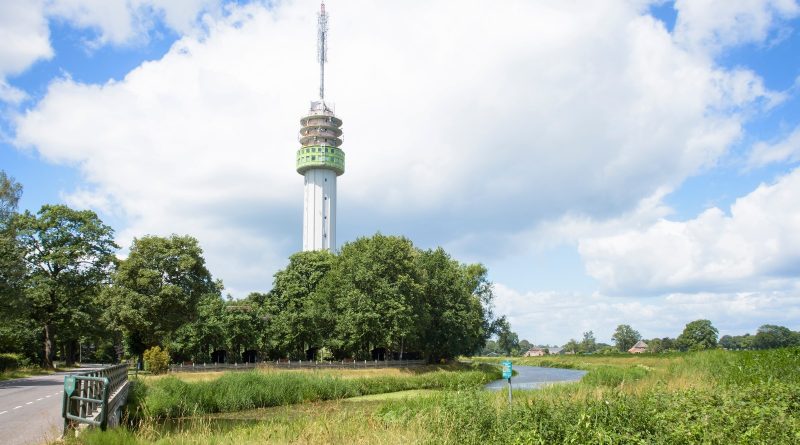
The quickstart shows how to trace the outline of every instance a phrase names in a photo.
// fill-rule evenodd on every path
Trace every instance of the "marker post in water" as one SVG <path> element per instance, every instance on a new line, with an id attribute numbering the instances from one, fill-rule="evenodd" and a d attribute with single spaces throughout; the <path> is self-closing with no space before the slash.
<path id="1" fill-rule="evenodd" d="M 508 385 L 508 393 L 509 403 L 513 402 L 512 401 L 512 389 L 511 385 L 512 369 L 512 363 L 509 359 L 501 362 L 503 374 L 503 379 L 507 379 Z"/>

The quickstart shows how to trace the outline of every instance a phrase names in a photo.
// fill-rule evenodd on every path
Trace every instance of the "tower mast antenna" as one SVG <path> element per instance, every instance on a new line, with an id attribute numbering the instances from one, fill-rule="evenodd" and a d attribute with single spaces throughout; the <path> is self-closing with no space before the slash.
<path id="1" fill-rule="evenodd" d="M 328 15 L 325 9 L 324 1 L 322 1 L 319 14 L 318 12 L 318 30 L 317 53 L 320 66 L 320 99 L 324 104 L 324 66 L 327 61 L 327 44 L 328 22 Z"/>

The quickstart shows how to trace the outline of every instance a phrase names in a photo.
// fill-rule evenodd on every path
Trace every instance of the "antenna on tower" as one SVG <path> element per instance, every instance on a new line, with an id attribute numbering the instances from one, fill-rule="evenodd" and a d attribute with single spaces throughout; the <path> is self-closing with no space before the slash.
<path id="1" fill-rule="evenodd" d="M 327 44 L 328 22 L 328 15 L 325 9 L 325 5 L 323 0 L 321 4 L 320 11 L 318 14 L 318 31 L 317 52 L 318 60 L 320 64 L 320 99 L 324 104 L 324 65 L 327 60 Z"/>

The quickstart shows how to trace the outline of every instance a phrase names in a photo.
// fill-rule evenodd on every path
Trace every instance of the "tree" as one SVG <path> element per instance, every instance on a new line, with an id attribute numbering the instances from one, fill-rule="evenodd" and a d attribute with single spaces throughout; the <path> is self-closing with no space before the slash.
<path id="1" fill-rule="evenodd" d="M 497 336 L 498 338 L 497 343 L 500 349 L 508 355 L 514 355 L 519 348 L 519 342 L 518 335 L 512 331 L 509 324 L 504 316 L 497 320 Z"/>
<path id="2" fill-rule="evenodd" d="M 567 343 L 563 345 L 563 348 L 564 352 L 576 353 L 579 351 L 580 347 L 579 343 L 574 339 L 570 339 Z"/>
<path id="3" fill-rule="evenodd" d="M 426 318 L 422 311 L 422 286 L 420 272 L 415 262 L 419 253 L 407 238 L 377 234 L 370 238 L 360 238 L 343 246 L 329 273 L 324 278 L 317 293 L 324 301 L 319 302 L 321 306 L 331 308 L 329 313 L 335 316 L 334 333 L 326 344 L 337 356 L 360 354 L 365 358 L 373 348 L 383 348 L 398 352 L 407 345 L 419 345 L 419 335 Z"/>
<path id="4" fill-rule="evenodd" d="M 527 351 L 531 349 L 534 345 L 527 340 L 528 339 L 524 339 L 519 342 L 519 349 L 521 353 L 527 352 Z"/>
<path id="5" fill-rule="evenodd" d="M 756 349 L 765 349 L 787 347 L 798 345 L 798 339 L 794 332 L 787 328 L 782 326 L 772 325 L 762 325 L 758 329 L 756 334 L 752 340 L 752 347 Z"/>
<path id="6" fill-rule="evenodd" d="M 693 351 L 697 350 L 712 349 L 716 347 L 717 341 L 718 330 L 713 326 L 709 320 L 702 319 L 693 321 L 687 324 L 681 335 L 677 338 L 678 347 L 682 350 L 689 350 Z"/>
<path id="7" fill-rule="evenodd" d="M 142 358 L 143 351 L 156 345 L 165 345 L 181 326 L 196 319 L 198 303 L 204 296 L 219 295 L 222 285 L 214 282 L 205 264 L 201 249 L 196 239 L 189 236 L 172 235 L 168 238 L 152 236 L 134 239 L 127 259 L 121 261 L 112 278 L 112 285 L 105 289 L 101 297 L 106 310 L 103 318 L 112 327 L 122 332 L 130 352 Z"/>
<path id="8" fill-rule="evenodd" d="M 14 178 L 7 175 L 5 171 L 0 170 L 0 225 L 4 225 L 8 223 L 13 215 L 16 213 L 18 202 L 22 193 L 22 186 L 14 180 Z"/>
<path id="9" fill-rule="evenodd" d="M 429 361 L 436 362 L 442 359 L 450 359 L 459 355 L 471 354 L 482 348 L 489 334 L 486 330 L 486 312 L 479 292 L 484 292 L 483 284 L 486 280 L 486 269 L 480 265 L 462 265 L 455 261 L 441 248 L 425 251 L 419 253 L 417 265 L 420 271 L 422 286 L 422 301 L 419 323 L 422 327 L 418 347 Z"/>
<path id="10" fill-rule="evenodd" d="M 26 302 L 31 318 L 37 322 L 43 331 L 44 339 L 43 367 L 53 368 L 54 348 L 57 328 L 71 329 L 78 325 L 85 325 L 91 322 L 93 299 L 106 279 L 114 260 L 113 253 L 118 247 L 113 240 L 113 230 L 107 226 L 91 211 L 77 211 L 61 205 L 44 205 L 36 215 L 27 212 L 14 218 L 14 224 L 19 242 L 23 250 L 27 273 L 25 295 Z M 77 332 L 73 332 L 73 340 L 77 340 Z"/>
<path id="11" fill-rule="evenodd" d="M 4 171 L 0 170 L 0 317 L 9 322 L 12 317 L 16 319 L 24 309 L 22 292 L 26 271 L 24 260 L 24 251 L 18 242 L 15 229 L 12 223 L 13 217 L 16 213 L 17 205 L 22 192 L 22 186 L 6 175 Z"/>
<path id="12" fill-rule="evenodd" d="M 579 346 L 579 351 L 583 353 L 593 353 L 597 349 L 596 340 L 592 331 L 591 330 L 583 333 L 583 338 Z"/>
<path id="13" fill-rule="evenodd" d="M 641 339 L 641 335 L 629 325 L 625 324 L 618 325 L 612 338 L 618 350 L 624 352 L 628 350 Z"/>
<path id="14" fill-rule="evenodd" d="M 315 291 L 334 263 L 335 255 L 323 250 L 296 253 L 290 257 L 288 266 L 274 275 L 273 289 L 264 297 L 263 306 L 269 320 L 267 327 L 269 349 L 274 357 L 306 358 L 306 349 L 322 346 L 324 334 L 331 332 L 333 314 L 326 308 L 319 308 L 317 304 L 324 304 L 324 299 L 313 299 Z"/>

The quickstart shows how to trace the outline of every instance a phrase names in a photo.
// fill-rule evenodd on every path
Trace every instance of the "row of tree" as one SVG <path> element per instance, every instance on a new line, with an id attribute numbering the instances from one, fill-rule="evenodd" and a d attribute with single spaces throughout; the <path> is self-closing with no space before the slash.
<path id="1" fill-rule="evenodd" d="M 644 339 L 647 346 L 647 352 L 655 353 L 681 351 L 689 351 L 721 348 L 730 350 L 765 349 L 800 346 L 800 332 L 792 331 L 786 327 L 767 324 L 759 327 L 755 335 L 746 334 L 739 336 L 724 335 L 718 339 L 718 331 L 709 320 L 696 320 L 687 324 L 681 334 L 676 338 L 665 337 L 661 338 Z M 640 333 L 627 324 L 618 325 L 612 336 L 613 345 L 597 342 L 592 331 L 584 332 L 581 341 L 571 339 L 558 349 L 571 353 L 602 353 L 625 352 L 643 338 Z M 534 345 L 527 340 L 518 341 L 518 335 L 511 331 L 508 325 L 500 323 L 496 340 L 489 340 L 481 354 L 500 353 L 511 355 L 522 355 Z M 541 346 L 549 349 L 547 345 Z"/>
<path id="2" fill-rule="evenodd" d="M 135 238 L 124 261 L 117 258 L 114 231 L 90 211 L 77 211 L 61 205 L 44 205 L 37 214 L 15 212 L 22 188 L 0 170 L 0 314 L 6 322 L 0 326 L 0 351 L 21 353 L 51 368 L 57 355 L 70 364 L 79 358 L 103 361 L 118 358 L 123 352 L 140 358 L 146 349 L 158 345 L 170 349 L 175 360 L 220 361 L 289 358 L 379 358 L 416 356 L 434 361 L 477 352 L 498 327 L 508 326 L 504 319 L 495 320 L 492 311 L 492 288 L 483 265 L 458 263 L 442 249 L 420 250 L 404 237 L 376 235 L 345 244 L 337 255 L 325 251 L 293 254 L 287 267 L 275 274 L 272 291 L 251 294 L 243 300 L 224 299 L 222 282 L 212 279 L 197 240 L 189 236 Z"/>

